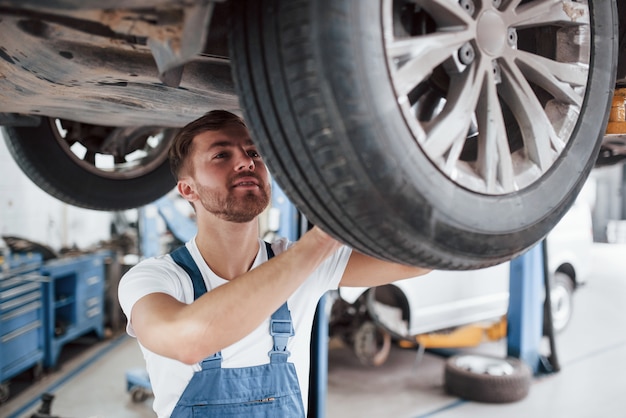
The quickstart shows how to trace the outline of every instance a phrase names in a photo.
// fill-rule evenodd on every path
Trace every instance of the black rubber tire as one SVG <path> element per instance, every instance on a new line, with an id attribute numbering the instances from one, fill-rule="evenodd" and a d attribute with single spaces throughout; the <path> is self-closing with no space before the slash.
<path id="1" fill-rule="evenodd" d="M 533 184 L 516 192 L 502 195 L 490 195 L 473 192 L 454 183 L 429 160 L 415 141 L 398 107 L 386 65 L 381 24 L 381 0 L 252 0 L 236 4 L 231 43 L 234 77 L 244 114 L 259 148 L 281 188 L 310 221 L 359 251 L 387 260 L 439 269 L 461 270 L 487 267 L 515 257 L 543 238 L 570 207 L 592 168 L 600 145 L 599 135 L 607 120 L 616 67 L 615 6 L 612 1 L 590 1 L 593 37 L 588 87 L 574 134 L 552 168 Z"/>
<path id="2" fill-rule="evenodd" d="M 563 332 L 570 322 L 573 311 L 573 303 L 574 283 L 572 278 L 565 273 L 557 271 L 552 278 L 550 283 L 552 296 L 551 298 L 552 316 L 552 328 L 554 333 L 557 334 Z M 548 335 L 549 325 L 546 316 L 544 316 L 544 335 Z M 555 292 L 559 292 L 562 300 L 555 298 Z M 564 314 L 566 318 L 562 318 Z"/>
<path id="3" fill-rule="evenodd" d="M 49 194 L 68 204 L 89 209 L 105 211 L 114 211 L 136 208 L 150 203 L 172 190 L 176 184 L 169 168 L 169 162 L 167 158 L 155 168 L 135 177 L 113 178 L 100 175 L 93 170 L 89 171 L 72 158 L 56 139 L 51 125 L 47 119 L 43 118 L 42 123 L 35 127 L 18 127 L 4 128 L 6 144 L 15 161 L 25 174 L 38 186 Z"/>
<path id="4" fill-rule="evenodd" d="M 508 358 L 504 359 L 481 355 L 482 358 L 499 362 L 505 361 L 513 368 L 513 374 L 498 376 L 500 375 L 482 374 L 459 367 L 457 363 L 465 355 L 457 355 L 448 359 L 445 364 L 444 377 L 444 384 L 446 392 L 452 395 L 468 400 L 487 403 L 506 403 L 519 401 L 528 395 L 531 383 L 532 374 L 530 368 L 520 360 L 515 358 Z"/>

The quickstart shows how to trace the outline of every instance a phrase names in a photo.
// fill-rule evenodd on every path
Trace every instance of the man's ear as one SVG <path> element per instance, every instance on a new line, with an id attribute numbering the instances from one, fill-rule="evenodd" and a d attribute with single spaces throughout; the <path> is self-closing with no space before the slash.
<path id="1" fill-rule="evenodd" d="M 177 189 L 180 195 L 187 201 L 192 202 L 198 199 L 193 183 L 190 179 L 180 179 L 177 184 Z"/>

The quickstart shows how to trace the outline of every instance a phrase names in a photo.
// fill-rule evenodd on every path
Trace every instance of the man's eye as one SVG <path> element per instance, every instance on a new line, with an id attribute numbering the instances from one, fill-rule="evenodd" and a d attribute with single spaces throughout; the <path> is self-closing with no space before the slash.
<path id="1" fill-rule="evenodd" d="M 261 157 L 259 153 L 257 151 L 253 150 L 249 151 L 248 150 L 248 155 L 253 158 L 259 158 Z"/>
<path id="2" fill-rule="evenodd" d="M 218 159 L 222 159 L 227 157 L 227 153 L 223 152 L 224 153 L 219 153 L 214 156 L 214 158 Z"/>

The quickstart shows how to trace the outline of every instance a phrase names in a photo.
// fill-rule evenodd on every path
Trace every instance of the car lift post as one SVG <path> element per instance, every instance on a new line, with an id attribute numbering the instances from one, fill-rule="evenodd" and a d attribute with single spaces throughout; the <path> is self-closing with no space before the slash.
<path id="1" fill-rule="evenodd" d="M 159 216 L 158 211 L 154 204 L 150 204 L 138 209 L 138 217 L 139 251 L 141 257 L 147 258 L 159 255 L 161 251 L 159 246 L 158 217 Z"/>
<path id="2" fill-rule="evenodd" d="M 521 256 L 517 257 L 510 262 L 510 289 L 507 331 L 507 355 L 518 358 L 525 362 L 535 374 L 539 371 L 540 355 L 539 350 L 543 333 L 543 304 L 544 296 L 547 292 L 544 288 L 545 263 L 544 250 L 545 242 L 542 241 Z"/>

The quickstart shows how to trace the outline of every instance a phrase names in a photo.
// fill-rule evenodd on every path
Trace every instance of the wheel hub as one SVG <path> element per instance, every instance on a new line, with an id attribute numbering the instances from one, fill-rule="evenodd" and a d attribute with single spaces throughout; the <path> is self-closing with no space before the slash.
<path id="1" fill-rule="evenodd" d="M 476 41 L 481 51 L 493 57 L 501 56 L 506 43 L 507 35 L 507 26 L 502 19 L 498 12 L 491 10 L 487 10 L 478 18 L 477 25 L 477 36 Z"/>
<path id="2" fill-rule="evenodd" d="M 520 192 L 543 177 L 561 156 L 562 151 L 576 132 L 586 92 L 592 45 L 591 32 L 590 22 L 581 19 L 573 20 L 562 10 L 567 0 L 506 1 L 502 0 L 458 0 L 458 9 L 447 2 L 420 2 L 417 8 L 412 0 L 385 0 L 384 26 L 388 63 L 397 99 L 408 126 L 421 150 L 440 171 L 452 181 L 465 189 L 494 196 Z M 584 16 L 591 16 L 589 0 L 575 2 Z"/>
<path id="3" fill-rule="evenodd" d="M 506 376 L 514 374 L 514 369 L 506 360 L 476 355 L 468 355 L 466 356 L 460 356 L 457 360 L 457 366 L 462 369 L 478 374 L 485 374 L 495 376 Z"/>

